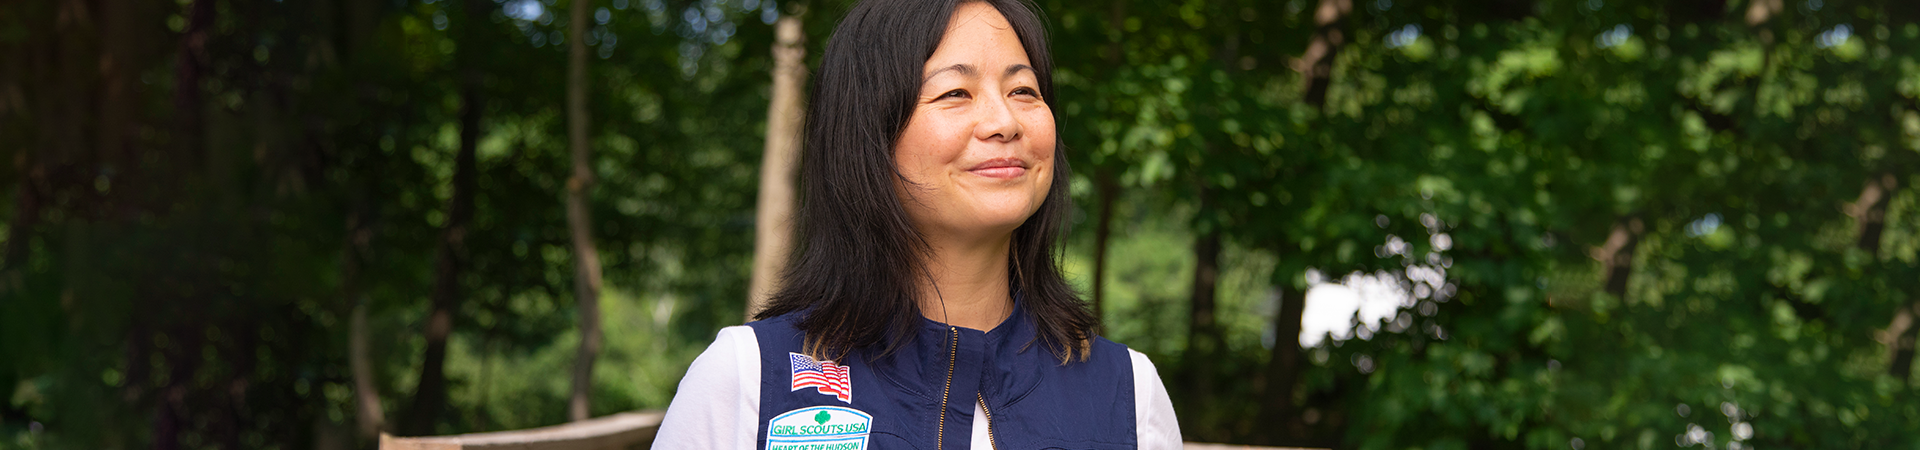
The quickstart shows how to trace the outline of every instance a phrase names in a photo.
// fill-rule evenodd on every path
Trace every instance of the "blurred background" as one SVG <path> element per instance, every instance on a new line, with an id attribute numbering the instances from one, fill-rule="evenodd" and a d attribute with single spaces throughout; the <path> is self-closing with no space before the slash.
<path id="1" fill-rule="evenodd" d="M 1173 0 L 1042 0 L 1056 54 L 1058 121 L 1073 167 L 1074 226 L 1062 257 L 1075 282 L 1103 315 L 1105 336 L 1151 355 L 1173 394 L 1187 440 L 1346 448 L 1908 448 L 1920 441 L 1920 399 L 1912 385 L 1920 268 L 1920 5 L 1904 0 Z M 311 449 L 372 448 L 377 432 L 422 435 L 517 429 L 667 405 L 684 370 L 721 327 L 742 323 L 755 288 L 755 259 L 777 260 L 781 212 L 790 209 L 792 133 L 808 65 L 850 2 L 820 0 L 19 0 L 0 3 L 0 178 L 0 448 Z"/>

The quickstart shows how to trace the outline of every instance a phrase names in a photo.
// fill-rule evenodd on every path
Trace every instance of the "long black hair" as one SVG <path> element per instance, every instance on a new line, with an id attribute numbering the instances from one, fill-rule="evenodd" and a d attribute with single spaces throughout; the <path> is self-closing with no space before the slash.
<path id="1" fill-rule="evenodd" d="M 796 326 L 806 334 L 806 353 L 836 359 L 853 349 L 887 343 L 878 349 L 883 356 L 910 341 L 921 314 L 916 298 L 919 280 L 927 279 L 928 242 L 911 224 L 895 185 L 907 181 L 896 168 L 893 149 L 914 111 L 925 64 L 941 42 L 954 10 L 962 3 L 977 1 L 991 5 L 1010 22 L 1034 69 L 1042 99 L 1056 112 L 1050 53 L 1038 8 L 1024 0 L 863 0 L 838 25 L 827 44 L 816 78 L 800 163 L 796 250 L 783 275 L 783 284 L 756 320 L 798 312 Z M 1057 244 L 1070 209 L 1068 186 L 1071 179 L 1064 146 L 1056 140 L 1051 188 L 1039 209 L 1014 231 L 1009 254 L 1009 283 L 1020 292 L 1019 311 L 1035 322 L 1037 336 L 1063 363 L 1087 357 L 1096 319 L 1066 281 L 1058 264 Z"/>

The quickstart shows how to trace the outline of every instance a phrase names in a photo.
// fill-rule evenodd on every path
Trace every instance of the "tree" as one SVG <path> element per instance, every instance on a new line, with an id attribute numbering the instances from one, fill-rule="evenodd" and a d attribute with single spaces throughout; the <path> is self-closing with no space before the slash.
<path id="1" fill-rule="evenodd" d="M 768 107 L 765 149 L 761 163 L 755 221 L 756 232 L 753 267 L 746 317 L 751 320 L 777 290 L 792 244 L 792 216 L 797 204 L 795 177 L 801 149 L 805 110 L 803 103 L 806 80 L 804 35 L 801 25 L 802 12 L 780 16 L 775 25 L 775 40 L 772 52 L 774 59 L 771 100 Z"/>
<path id="2" fill-rule="evenodd" d="M 1903 446 L 1920 426 L 1910 361 L 1920 262 L 1920 11 L 1891 1 L 1536 1 L 1333 2 L 1337 25 L 1318 23 L 1321 1 L 1043 1 L 1055 50 L 1057 127 L 1072 167 L 1076 231 L 1063 257 L 1104 311 L 1104 336 L 1151 355 L 1170 384 L 1190 440 L 1346 448 L 1533 448 L 1690 446 L 1846 448 Z M 759 250 L 739 237 L 774 223 L 755 202 L 777 132 L 780 53 L 830 34 L 833 20 L 794 20 L 800 5 L 767 1 L 584 1 L 592 22 L 541 2 L 313 0 L 176 3 L 0 2 L 0 217 L 7 239 L 0 265 L 0 441 L 49 448 L 326 448 L 381 429 L 411 432 L 419 398 L 437 391 L 442 407 L 419 422 L 436 434 L 554 425 L 575 417 L 574 393 L 590 386 L 591 412 L 664 407 L 682 370 L 720 327 L 740 322 Z M 1350 280 L 1387 300 L 1314 346 L 1298 346 L 1307 291 Z M 581 261 L 575 236 L 589 237 L 604 268 L 602 347 L 591 371 L 580 370 Z M 470 198 L 458 252 L 445 252 L 456 197 Z M 808 2 L 813 17 L 837 18 L 848 2 Z M 797 23 L 790 48 L 755 50 L 779 39 L 779 23 Z M 1206 254 L 1217 254 L 1212 283 L 1191 283 Z M 420 331 L 439 312 L 451 322 L 439 339 Z M 440 377 L 420 377 L 436 344 Z M 601 372 L 597 385 L 550 375 Z"/>
<path id="3" fill-rule="evenodd" d="M 602 279 L 599 255 L 594 243 L 589 197 L 595 182 L 589 143 L 588 82 L 586 33 L 592 1 L 574 0 L 570 7 L 569 35 L 568 104 L 568 125 L 572 164 L 572 173 L 568 180 L 567 214 L 574 256 L 575 297 L 577 302 L 580 339 L 573 370 L 569 415 L 572 420 L 581 421 L 591 417 L 590 406 L 593 367 L 601 346 L 600 317 L 599 308 Z"/>
<path id="4" fill-rule="evenodd" d="M 460 39 L 456 42 L 455 71 L 459 87 L 459 133 L 452 178 L 452 193 L 446 204 L 446 217 L 437 251 L 429 313 L 424 329 L 427 345 L 412 402 L 400 430 L 407 435 L 431 435 L 446 406 L 448 390 L 444 368 L 449 337 L 453 331 L 455 317 L 465 294 L 463 275 L 467 253 L 467 242 L 474 213 L 477 184 L 477 150 L 485 97 L 482 91 L 483 74 L 477 64 L 482 56 L 480 33 L 492 6 L 482 0 L 462 0 L 461 7 L 465 17 L 460 26 Z"/>
<path id="5" fill-rule="evenodd" d="M 1885 228 L 1885 209 L 1889 199 L 1898 188 L 1898 178 L 1890 174 L 1882 174 L 1878 176 L 1869 176 L 1858 199 L 1845 206 L 1846 214 L 1856 221 L 1856 248 L 1875 259 L 1880 256 L 1881 238 Z M 1920 302 L 1911 302 L 1901 305 L 1896 309 L 1881 338 L 1886 344 L 1889 352 L 1887 373 L 1896 380 L 1904 384 L 1910 383 L 1915 348 L 1916 314 L 1920 312 Z"/>
<path id="6" fill-rule="evenodd" d="M 364 267 L 372 247 L 374 231 L 372 181 L 355 179 L 360 184 L 353 188 L 351 210 L 346 221 L 345 245 L 341 257 L 341 291 L 349 310 L 348 341 L 348 360 L 352 378 L 355 403 L 355 418 L 361 440 L 376 439 L 387 427 L 386 420 L 370 354 L 369 344 L 368 303 L 366 297 Z"/>
<path id="7" fill-rule="evenodd" d="M 1306 291 L 1293 286 L 1290 279 L 1280 283 L 1279 304 L 1272 325 L 1275 337 L 1264 374 L 1265 390 L 1262 397 L 1261 422 L 1269 425 L 1265 439 L 1269 443 L 1307 442 L 1313 437 L 1305 429 L 1295 397 L 1301 373 L 1306 365 L 1298 342 L 1306 303 Z M 1301 59 L 1295 62 L 1294 70 L 1306 78 L 1303 89 L 1303 107 L 1324 111 L 1334 63 L 1347 33 L 1344 20 L 1353 8 L 1349 0 L 1321 0 L 1315 8 L 1313 18 L 1314 30 Z"/>

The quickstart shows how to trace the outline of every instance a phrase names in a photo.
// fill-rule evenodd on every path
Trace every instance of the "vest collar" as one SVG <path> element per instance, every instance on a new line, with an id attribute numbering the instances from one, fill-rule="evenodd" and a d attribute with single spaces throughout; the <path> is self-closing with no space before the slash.
<path id="1" fill-rule="evenodd" d="M 893 354 L 882 357 L 873 357 L 886 342 L 859 352 L 885 381 L 902 391 L 938 404 L 943 390 L 947 392 L 949 409 L 964 408 L 964 414 L 971 414 L 976 392 L 989 403 L 989 408 L 1012 404 L 1037 387 L 1045 371 L 1061 363 L 1050 349 L 1038 340 L 1035 324 L 1022 299 L 1023 295 L 1017 291 L 1013 294 L 1014 312 L 991 331 L 983 331 L 954 326 L 921 317 L 910 342 L 897 348 Z"/>

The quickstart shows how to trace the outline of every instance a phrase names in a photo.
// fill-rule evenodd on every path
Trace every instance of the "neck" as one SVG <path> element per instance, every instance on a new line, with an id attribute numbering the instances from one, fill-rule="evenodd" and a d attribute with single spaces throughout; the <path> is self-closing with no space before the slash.
<path id="1" fill-rule="evenodd" d="M 930 280 L 922 280 L 918 301 L 924 318 L 954 326 L 986 331 L 990 331 L 1008 317 L 1013 310 L 1008 272 L 1008 260 L 1011 234 L 985 240 L 964 242 L 946 241 L 930 242 L 932 248 L 926 267 Z"/>

